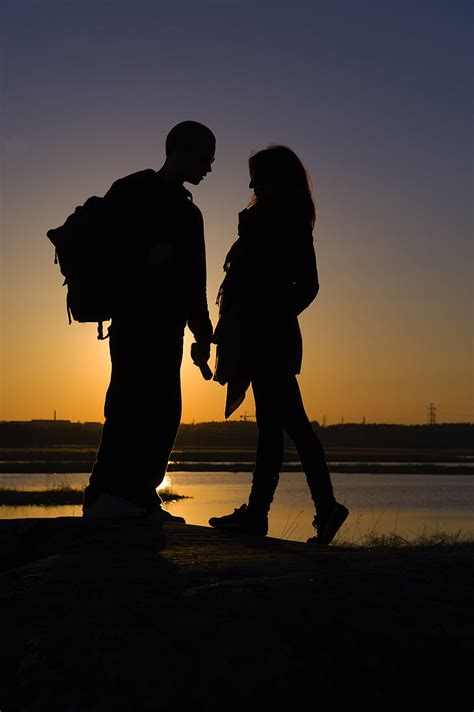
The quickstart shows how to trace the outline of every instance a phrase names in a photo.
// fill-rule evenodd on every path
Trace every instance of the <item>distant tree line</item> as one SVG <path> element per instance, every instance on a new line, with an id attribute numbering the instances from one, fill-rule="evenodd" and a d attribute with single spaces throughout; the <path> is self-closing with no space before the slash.
<path id="1" fill-rule="evenodd" d="M 413 448 L 442 449 L 474 449 L 474 423 L 450 423 L 430 425 L 352 424 L 338 424 L 321 427 L 315 421 L 313 425 L 324 446 L 328 448 Z M 97 447 L 100 440 L 102 425 L 98 423 L 81 423 L 66 421 L 2 421 L 0 425 L 0 447 L 5 448 L 89 447 Z M 234 448 L 255 446 L 257 435 L 256 423 L 249 421 L 231 421 L 191 424 L 181 424 L 175 447 L 223 447 Z"/>

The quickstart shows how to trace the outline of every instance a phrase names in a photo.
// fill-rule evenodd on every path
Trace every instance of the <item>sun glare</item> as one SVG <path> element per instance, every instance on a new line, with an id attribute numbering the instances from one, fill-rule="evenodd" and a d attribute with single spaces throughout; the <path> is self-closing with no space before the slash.
<path id="1" fill-rule="evenodd" d="M 157 491 L 159 492 L 159 491 L 171 486 L 171 480 L 168 474 L 166 474 L 161 484 L 157 487 Z"/>

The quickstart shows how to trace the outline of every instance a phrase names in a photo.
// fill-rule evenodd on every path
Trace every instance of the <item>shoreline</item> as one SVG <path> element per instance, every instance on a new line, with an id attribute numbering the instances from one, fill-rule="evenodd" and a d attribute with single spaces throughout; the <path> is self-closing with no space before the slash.
<path id="1" fill-rule="evenodd" d="M 349 474 L 385 474 L 474 475 L 474 449 L 452 449 L 348 447 L 346 448 L 326 448 L 326 458 L 331 472 Z M 97 454 L 95 448 L 79 446 L 55 446 L 53 447 L 0 448 L 0 474 L 6 475 L 25 474 L 90 474 Z M 253 472 L 254 467 L 255 447 L 192 446 L 188 447 L 175 447 L 171 454 L 167 468 L 168 472 L 225 473 Z M 280 472 L 301 472 L 302 468 L 296 450 L 286 446 Z"/>
<path id="2" fill-rule="evenodd" d="M 474 475 L 474 467 L 470 465 L 443 465 L 435 463 L 426 463 L 412 464 L 400 462 L 388 464 L 368 462 L 364 463 L 342 463 L 334 464 L 328 463 L 332 474 L 382 474 L 405 475 L 461 475 L 465 476 Z M 0 465 L 0 474 L 8 475 L 25 474 L 90 474 L 94 461 L 63 461 L 59 462 L 31 461 L 16 462 L 2 461 Z M 170 462 L 167 468 L 167 472 L 226 473 L 245 473 L 252 472 L 254 468 L 254 463 L 232 462 L 219 463 L 213 462 L 182 462 L 176 463 Z M 302 473 L 301 465 L 284 463 L 280 472 Z"/>

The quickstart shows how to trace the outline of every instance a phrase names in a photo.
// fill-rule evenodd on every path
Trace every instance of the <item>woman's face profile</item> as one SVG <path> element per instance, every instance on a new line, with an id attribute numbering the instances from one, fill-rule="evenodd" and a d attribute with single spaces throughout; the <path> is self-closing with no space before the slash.
<path id="1" fill-rule="evenodd" d="M 254 193 L 257 199 L 260 200 L 272 197 L 277 191 L 275 184 L 262 180 L 262 178 L 256 177 L 253 171 L 250 168 L 250 180 L 249 187 Z"/>

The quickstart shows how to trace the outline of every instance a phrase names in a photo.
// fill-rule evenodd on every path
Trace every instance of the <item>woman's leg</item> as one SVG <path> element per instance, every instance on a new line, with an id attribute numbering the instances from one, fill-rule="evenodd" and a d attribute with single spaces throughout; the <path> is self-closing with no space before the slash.
<path id="1" fill-rule="evenodd" d="M 258 436 L 255 467 L 249 499 L 249 508 L 266 516 L 271 506 L 278 483 L 283 458 L 284 444 L 280 409 L 274 397 L 274 392 L 266 376 L 257 376 L 252 381 L 252 387 L 255 399 Z"/>
<path id="2" fill-rule="evenodd" d="M 252 386 L 255 398 L 258 433 L 258 438 L 255 467 L 248 504 L 244 504 L 230 515 L 209 518 L 209 524 L 218 529 L 261 536 L 266 536 L 268 529 L 268 514 L 278 482 L 283 456 L 283 430 L 280 419 L 273 400 L 273 391 L 267 387 L 265 377 L 252 379 Z"/>
<path id="3" fill-rule="evenodd" d="M 291 374 L 266 372 L 257 375 L 251 380 L 255 398 L 258 433 L 256 464 L 248 506 L 244 505 L 227 516 L 210 518 L 209 523 L 216 528 L 265 535 L 267 531 L 267 516 L 278 482 L 283 456 L 283 429 L 292 438 L 300 457 L 317 513 L 313 523 L 317 531 L 317 537 L 312 537 L 307 541 L 323 545 L 329 545 L 349 513 L 346 507 L 336 502 L 323 448 L 307 417 L 295 376 Z"/>
<path id="4" fill-rule="evenodd" d="M 278 411 L 280 415 L 282 426 L 294 443 L 303 467 L 312 498 L 318 513 L 325 513 L 333 507 L 335 500 L 329 471 L 323 447 L 310 422 L 305 411 L 296 377 L 292 374 L 281 374 L 274 380 L 274 400 L 278 399 Z"/>
<path id="5" fill-rule="evenodd" d="M 313 523 L 316 529 L 317 535 L 308 539 L 308 542 L 323 545 L 329 545 L 350 513 L 344 505 L 337 502 L 334 496 L 330 475 L 323 448 L 307 417 L 296 378 L 293 375 L 284 379 L 282 389 L 286 395 L 284 428 L 295 444 L 304 469 L 311 494 L 317 513 Z"/>

